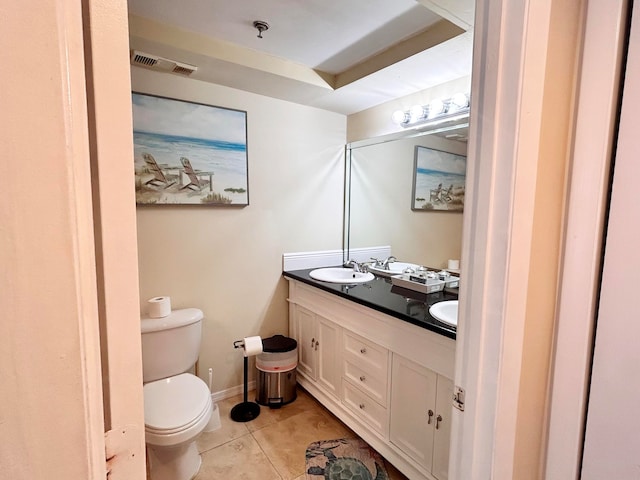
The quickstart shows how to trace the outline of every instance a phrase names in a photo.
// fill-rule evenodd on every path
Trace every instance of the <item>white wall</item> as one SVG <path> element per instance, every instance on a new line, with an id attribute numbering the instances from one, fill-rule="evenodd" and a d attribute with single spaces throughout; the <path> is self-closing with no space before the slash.
<path id="1" fill-rule="evenodd" d="M 214 390 L 219 391 L 242 384 L 242 354 L 231 346 L 233 341 L 251 335 L 269 336 L 278 333 L 288 334 L 287 284 L 281 277 L 283 252 L 340 249 L 342 244 L 343 174 L 346 121 L 345 116 L 216 85 L 132 67 L 132 89 L 136 91 L 247 111 L 248 123 L 249 193 L 250 205 L 246 207 L 154 206 L 138 207 L 138 239 L 141 301 L 159 295 L 170 295 L 173 308 L 200 307 L 205 314 L 204 335 L 200 359 L 200 375 L 206 379 L 209 366 L 214 369 Z"/>

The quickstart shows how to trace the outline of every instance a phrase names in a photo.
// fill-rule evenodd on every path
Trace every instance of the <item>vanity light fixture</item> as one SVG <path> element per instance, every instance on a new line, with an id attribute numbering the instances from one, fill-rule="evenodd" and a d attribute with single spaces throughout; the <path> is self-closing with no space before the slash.
<path id="1" fill-rule="evenodd" d="M 437 99 L 426 105 L 416 105 L 407 110 L 401 110 L 395 111 L 392 115 L 392 121 L 396 124 L 406 128 L 421 127 L 427 124 L 436 124 L 444 122 L 453 121 L 467 117 L 469 113 L 470 103 L 468 94 L 460 93 L 448 99 Z"/>

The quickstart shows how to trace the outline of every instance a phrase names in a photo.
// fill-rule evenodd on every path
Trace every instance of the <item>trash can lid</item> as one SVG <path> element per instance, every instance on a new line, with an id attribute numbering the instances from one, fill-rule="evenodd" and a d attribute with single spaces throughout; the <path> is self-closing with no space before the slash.
<path id="1" fill-rule="evenodd" d="M 297 345 L 297 340 L 281 335 L 275 335 L 273 336 L 262 340 L 263 346 L 263 352 L 269 353 L 284 352 L 288 352 L 296 349 Z"/>

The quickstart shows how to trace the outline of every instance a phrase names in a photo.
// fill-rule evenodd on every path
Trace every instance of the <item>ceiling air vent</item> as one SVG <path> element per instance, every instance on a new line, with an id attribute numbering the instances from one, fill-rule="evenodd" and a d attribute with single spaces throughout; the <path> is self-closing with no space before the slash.
<path id="1" fill-rule="evenodd" d="M 158 57 L 153 56 L 148 54 L 136 51 L 132 51 L 131 58 L 131 63 L 139 65 L 149 67 L 155 66 L 158 62 Z"/>
<path id="2" fill-rule="evenodd" d="M 176 64 L 172 71 L 174 73 L 188 76 L 197 71 L 197 67 L 195 66 L 180 63 L 176 63 Z"/>
<path id="3" fill-rule="evenodd" d="M 134 65 L 143 67 L 158 71 L 170 73 L 174 73 L 185 76 L 188 76 L 197 71 L 197 67 L 192 65 L 186 64 L 172 60 L 156 56 L 146 53 L 134 50 L 131 50 L 131 63 Z"/>

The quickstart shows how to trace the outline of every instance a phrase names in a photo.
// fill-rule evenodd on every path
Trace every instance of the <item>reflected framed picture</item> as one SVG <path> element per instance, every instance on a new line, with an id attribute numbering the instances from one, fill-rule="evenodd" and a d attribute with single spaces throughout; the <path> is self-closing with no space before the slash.
<path id="1" fill-rule="evenodd" d="M 414 160 L 412 198 L 411 208 L 415 211 L 436 211 L 463 212 L 464 204 L 466 168 L 466 156 L 420 146 L 416 146 Z"/>
<path id="2" fill-rule="evenodd" d="M 247 138 L 247 113 L 244 111 L 132 92 L 134 160 L 136 203 L 140 205 L 174 205 L 245 206 L 249 204 Z"/>

